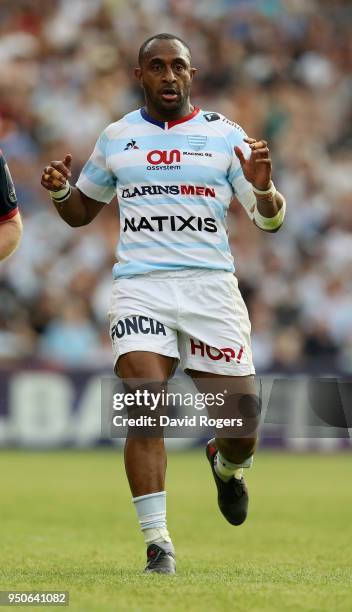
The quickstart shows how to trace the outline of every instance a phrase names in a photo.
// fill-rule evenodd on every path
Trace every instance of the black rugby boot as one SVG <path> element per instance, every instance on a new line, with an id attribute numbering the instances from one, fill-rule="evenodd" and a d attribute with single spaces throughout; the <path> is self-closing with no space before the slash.
<path id="1" fill-rule="evenodd" d="M 218 504 L 221 512 L 228 522 L 233 525 L 240 525 L 246 520 L 248 509 L 248 490 L 244 478 L 238 479 L 232 477 L 229 481 L 225 482 L 216 474 L 214 467 L 214 462 L 217 451 L 215 443 L 215 439 L 211 439 L 207 444 L 206 449 L 206 455 L 210 464 L 218 492 Z"/>

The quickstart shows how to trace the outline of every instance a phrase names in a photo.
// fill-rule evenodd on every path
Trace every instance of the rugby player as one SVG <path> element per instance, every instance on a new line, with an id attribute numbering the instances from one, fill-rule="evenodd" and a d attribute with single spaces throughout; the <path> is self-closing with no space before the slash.
<path id="1" fill-rule="evenodd" d="M 22 224 L 18 206 L 17 199 L 11 175 L 8 166 L 4 157 L 0 149 L 0 261 L 6 258 L 12 254 L 18 246 L 22 235 Z"/>
<path id="2" fill-rule="evenodd" d="M 146 379 L 164 384 L 171 376 L 177 363 L 193 378 L 201 391 L 210 378 L 214 389 L 224 389 L 224 379 L 232 397 L 250 398 L 255 394 L 253 365 L 250 344 L 250 324 L 246 307 L 239 292 L 227 236 L 226 213 L 234 195 L 244 208 L 250 220 L 263 231 L 276 232 L 281 225 L 285 214 L 285 201 L 271 180 L 271 163 L 267 142 L 248 137 L 240 126 L 216 112 L 195 107 L 190 100 L 191 83 L 195 74 L 188 45 L 178 37 L 168 34 L 161 34 L 151 37 L 142 45 L 135 74 L 145 94 L 145 106 L 126 115 L 103 130 L 75 186 L 70 185 L 71 154 L 61 161 L 52 161 L 43 171 L 41 183 L 51 194 L 52 201 L 63 220 L 73 227 L 89 224 L 117 193 L 120 210 L 120 238 L 113 273 L 113 287 L 109 316 L 116 374 L 125 379 Z M 147 572 L 175 573 L 175 552 L 167 529 L 165 480 L 166 458 L 163 436 L 157 437 L 128 437 L 125 447 L 125 465 L 134 503 L 147 547 Z M 217 437 L 208 443 L 206 452 L 216 484 L 220 510 L 231 525 L 240 525 L 247 516 L 248 494 L 242 470 L 251 466 L 256 440 L 255 434 L 239 437 Z"/>

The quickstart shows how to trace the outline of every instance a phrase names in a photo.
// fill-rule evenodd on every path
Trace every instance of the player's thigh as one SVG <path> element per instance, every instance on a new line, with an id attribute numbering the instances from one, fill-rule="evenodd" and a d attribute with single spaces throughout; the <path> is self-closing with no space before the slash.
<path id="1" fill-rule="evenodd" d="M 181 367 L 187 372 L 193 370 L 232 377 L 245 377 L 255 373 L 252 357 L 250 337 L 250 323 L 247 309 L 239 290 L 237 280 L 231 273 L 224 272 L 199 278 L 194 283 L 193 292 L 184 293 L 184 299 L 188 308 L 187 314 L 182 318 L 182 326 L 178 344 L 181 357 Z M 197 301 L 197 295 L 202 296 L 202 300 Z"/>
<path id="2" fill-rule="evenodd" d="M 113 284 L 108 314 L 110 325 L 110 336 L 112 345 L 115 373 L 123 378 L 143 378 L 159 380 L 164 380 L 170 377 L 174 367 L 180 356 L 178 348 L 178 336 L 174 323 L 174 313 L 175 301 L 172 296 L 169 286 L 165 288 L 164 292 L 159 291 L 162 283 L 148 279 L 134 277 L 130 279 L 120 279 Z"/>
<path id="3" fill-rule="evenodd" d="M 140 350 L 135 350 L 121 355 L 118 360 L 115 367 L 115 372 L 124 379 L 142 379 L 154 381 L 165 381 L 170 378 L 177 364 L 177 358 L 152 352 Z"/>
<path id="4" fill-rule="evenodd" d="M 204 393 L 210 392 L 216 394 L 223 394 L 230 397 L 234 402 L 233 407 L 247 405 L 247 413 L 254 416 L 259 411 L 259 399 L 257 391 L 256 381 L 254 375 L 240 376 L 229 376 L 216 374 L 208 372 L 187 369 L 187 373 L 191 376 L 196 387 L 199 392 Z"/>
<path id="5" fill-rule="evenodd" d="M 167 380 L 172 374 L 179 360 L 178 340 L 176 331 L 156 319 L 143 315 L 137 315 L 129 314 L 122 317 L 118 311 L 110 313 L 110 334 L 112 345 L 115 374 L 123 378 L 140 379 Z"/>
<path id="6" fill-rule="evenodd" d="M 187 372 L 192 378 L 198 388 L 204 388 L 208 384 L 207 381 L 211 381 L 215 388 L 220 388 L 226 384 L 226 387 L 230 389 L 234 392 L 243 393 L 256 393 L 256 383 L 254 375 L 234 376 L 229 376 L 210 372 L 200 371 L 193 369 L 187 369 Z"/>

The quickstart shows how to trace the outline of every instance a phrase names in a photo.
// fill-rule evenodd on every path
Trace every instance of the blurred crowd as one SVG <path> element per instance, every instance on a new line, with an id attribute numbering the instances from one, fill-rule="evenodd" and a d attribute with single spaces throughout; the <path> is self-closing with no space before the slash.
<path id="1" fill-rule="evenodd" d="M 4 151 L 14 179 L 25 227 L 21 249 L 0 267 L 0 363 L 43 361 L 56 367 L 111 367 L 111 353 L 106 314 L 110 299 L 111 273 L 119 228 L 116 200 L 89 226 L 73 230 L 60 219 L 40 185 L 41 171 L 51 159 L 62 159 L 67 152 L 72 153 L 75 179 L 92 149 L 98 135 L 106 125 L 143 104 L 141 92 L 131 76 L 140 44 L 153 33 L 170 32 L 185 38 L 193 51 L 193 63 L 199 70 L 194 85 L 192 101 L 206 110 L 218 111 L 240 124 L 250 136 L 267 138 L 272 152 L 275 184 L 286 195 L 288 210 L 285 226 L 278 234 L 267 235 L 252 227 L 242 209 L 234 203 L 229 214 L 229 228 L 237 275 L 251 316 L 254 359 L 258 372 L 333 374 L 352 373 L 352 187 L 351 179 L 352 103 L 351 5 L 345 0 L 199 0 L 53 0 L 44 3 L 34 0 L 0 1 L 0 148 Z"/>

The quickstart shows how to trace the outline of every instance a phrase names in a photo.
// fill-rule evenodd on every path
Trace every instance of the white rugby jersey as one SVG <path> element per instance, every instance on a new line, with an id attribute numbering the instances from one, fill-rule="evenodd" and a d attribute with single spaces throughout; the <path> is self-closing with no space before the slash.
<path id="1" fill-rule="evenodd" d="M 161 122 L 154 120 L 142 108 L 109 125 L 100 135 L 90 158 L 85 165 L 77 182 L 77 187 L 87 196 L 101 202 L 109 203 L 116 193 L 120 209 L 120 237 L 117 249 L 117 262 L 113 268 L 113 277 L 132 276 L 158 270 L 179 270 L 193 268 L 219 269 L 233 272 L 235 268 L 228 241 L 226 215 L 234 193 L 252 220 L 256 201 L 251 185 L 244 177 L 239 161 L 234 152 L 234 147 L 239 146 L 247 158 L 250 154 L 250 147 L 242 140 L 247 136 L 241 127 L 218 113 L 195 109 L 191 114 L 177 121 Z"/>

